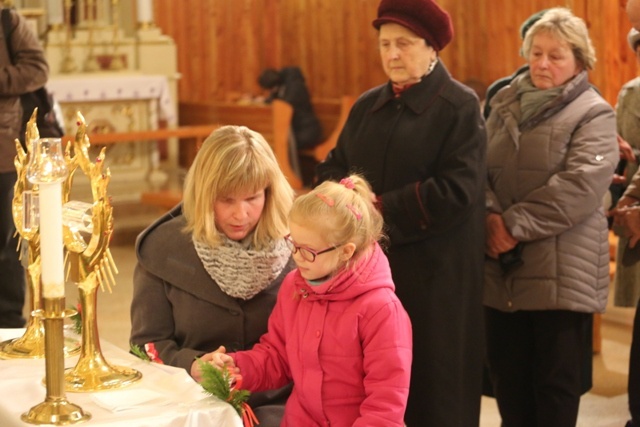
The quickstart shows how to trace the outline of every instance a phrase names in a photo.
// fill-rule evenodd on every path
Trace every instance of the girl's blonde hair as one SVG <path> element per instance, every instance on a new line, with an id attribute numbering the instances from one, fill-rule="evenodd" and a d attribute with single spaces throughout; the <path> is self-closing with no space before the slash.
<path id="1" fill-rule="evenodd" d="M 574 15 L 568 8 L 558 7 L 547 10 L 543 15 L 526 33 L 522 50 L 524 59 L 528 58 L 531 50 L 534 36 L 542 32 L 548 32 L 559 39 L 567 42 L 571 48 L 577 62 L 585 69 L 592 70 L 596 62 L 596 54 L 590 38 L 586 24 L 582 19 Z"/>
<path id="2" fill-rule="evenodd" d="M 294 192 L 279 167 L 272 149 L 260 134 L 243 126 L 223 126 L 213 132 L 204 142 L 197 154 L 187 174 L 184 185 L 183 212 L 186 222 L 185 232 L 191 232 L 195 240 L 206 243 L 214 247 L 221 244 L 221 237 L 215 225 L 214 202 L 219 198 L 243 192 L 248 193 L 265 190 L 265 207 L 254 232 L 252 242 L 255 249 L 265 249 L 274 239 L 281 238 L 288 232 L 287 215 L 293 202 Z"/>
<path id="3" fill-rule="evenodd" d="M 369 252 L 374 243 L 381 240 L 383 236 L 383 217 L 373 204 L 371 187 L 361 175 L 352 175 L 338 182 L 326 181 L 307 194 L 298 197 L 295 201 L 289 215 L 289 221 L 308 226 L 321 233 L 330 245 L 338 246 L 351 241 L 357 247 L 351 260 L 355 260 L 360 256 Z"/>

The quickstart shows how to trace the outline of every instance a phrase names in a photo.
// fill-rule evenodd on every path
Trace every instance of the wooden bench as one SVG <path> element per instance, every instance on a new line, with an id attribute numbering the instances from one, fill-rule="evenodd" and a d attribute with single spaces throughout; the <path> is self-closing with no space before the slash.
<path id="1" fill-rule="evenodd" d="M 354 96 L 343 96 L 341 99 L 339 116 L 337 122 L 334 126 L 332 131 L 325 139 L 322 143 L 310 149 L 304 150 L 300 152 L 301 155 L 311 157 L 317 162 L 322 162 L 328 154 L 336 145 L 341 132 L 348 118 L 351 109 L 357 98 Z"/>
<path id="2" fill-rule="evenodd" d="M 272 146 L 283 171 L 288 178 L 294 189 L 298 190 L 302 189 L 301 177 L 292 170 L 288 147 L 288 134 L 290 127 L 290 118 L 283 102 L 276 99 L 271 105 L 257 104 L 217 103 L 210 104 L 180 103 L 181 124 L 195 125 L 205 123 L 220 123 L 246 126 L 262 134 Z M 325 134 L 325 139 L 323 143 L 311 150 L 300 153 L 301 157 L 312 158 L 314 164 L 324 159 L 326 155 L 335 145 L 351 107 L 356 98 L 352 96 L 346 96 L 340 99 L 314 99 L 312 103 Z M 288 159 L 285 164 L 284 159 Z"/>
<path id="3" fill-rule="evenodd" d="M 274 100 L 270 105 L 254 104 L 247 105 L 230 103 L 202 104 L 180 104 L 180 111 L 181 122 L 190 125 L 199 125 L 203 123 L 216 123 L 232 125 L 245 126 L 261 134 L 271 146 L 282 170 L 292 187 L 297 190 L 302 189 L 302 182 L 291 166 L 288 147 L 289 130 L 293 113 L 292 107 L 287 103 L 280 100 Z"/>

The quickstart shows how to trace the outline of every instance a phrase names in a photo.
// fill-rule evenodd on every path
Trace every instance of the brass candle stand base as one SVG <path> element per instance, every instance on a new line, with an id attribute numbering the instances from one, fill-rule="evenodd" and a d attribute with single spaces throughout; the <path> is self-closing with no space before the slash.
<path id="1" fill-rule="evenodd" d="M 66 54 L 68 55 L 65 55 L 62 61 L 60 71 L 62 73 L 70 73 L 75 72 L 78 68 L 73 57 L 70 56 L 70 54 Z"/>
<path id="2" fill-rule="evenodd" d="M 117 389 L 127 386 L 134 383 L 142 378 L 142 374 L 137 370 L 119 366 L 112 366 L 104 360 L 101 354 L 97 354 L 92 358 L 87 358 L 79 361 L 75 368 L 69 369 L 65 372 L 65 390 L 69 392 L 90 392 Z"/>
<path id="3" fill-rule="evenodd" d="M 83 69 L 86 72 L 95 72 L 100 70 L 100 65 L 98 61 L 96 56 L 92 54 L 90 54 L 85 60 L 84 64 Z"/>
<path id="4" fill-rule="evenodd" d="M 65 399 L 51 399 L 41 403 L 30 409 L 28 413 L 22 414 L 21 419 L 26 423 L 42 425 L 43 424 L 66 425 L 73 424 L 90 420 L 91 416 L 89 413 L 83 412 L 82 408 L 77 405 L 71 403 Z"/>
<path id="5" fill-rule="evenodd" d="M 82 345 L 81 354 L 75 367 L 65 371 L 65 390 L 71 392 L 89 392 L 114 389 L 125 387 L 141 379 L 142 375 L 139 371 L 130 368 L 110 365 L 105 359 L 101 350 L 97 324 L 97 280 L 89 279 L 78 285 L 80 301 L 82 309 Z M 73 266 L 75 258 L 73 253 L 70 258 Z"/>
<path id="6" fill-rule="evenodd" d="M 65 396 L 63 381 L 64 370 L 63 343 L 64 339 L 63 324 L 65 314 L 64 303 L 64 297 L 59 298 L 44 298 L 44 314 L 43 318 L 45 333 L 45 370 L 46 396 L 44 402 L 33 407 L 21 416 L 22 421 L 33 424 L 66 425 L 90 420 L 91 415 L 85 412 L 77 405 L 70 403 Z"/>
<path id="7" fill-rule="evenodd" d="M 118 55 L 114 54 L 111 58 L 111 60 L 109 64 L 109 69 L 113 71 L 119 71 L 125 69 L 125 65 L 124 61 L 120 55 Z"/>
<path id="8" fill-rule="evenodd" d="M 41 316 L 35 313 L 30 318 L 25 332 L 22 337 L 9 340 L 0 343 L 0 359 L 33 359 L 45 357 L 44 334 L 45 336 L 44 326 L 41 320 Z M 79 354 L 81 349 L 79 340 L 64 337 L 64 342 L 63 353 L 65 358 Z M 64 316 L 68 317 L 70 312 L 66 311 Z"/>

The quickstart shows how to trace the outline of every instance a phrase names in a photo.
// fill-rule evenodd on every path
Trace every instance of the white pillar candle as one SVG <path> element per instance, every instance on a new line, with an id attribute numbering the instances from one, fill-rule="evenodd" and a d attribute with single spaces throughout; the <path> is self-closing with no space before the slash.
<path id="1" fill-rule="evenodd" d="M 47 23 L 50 25 L 61 25 L 64 21 L 64 15 L 63 0 L 49 0 L 46 2 L 47 8 Z"/>
<path id="2" fill-rule="evenodd" d="M 40 216 L 40 245 L 42 293 L 44 298 L 63 298 L 65 293 L 64 280 L 64 269 L 62 211 L 62 182 L 39 183 L 39 211 L 44 214 Z"/>
<path id="3" fill-rule="evenodd" d="M 149 23 L 153 22 L 153 5 L 152 0 L 137 0 L 137 23 Z"/>

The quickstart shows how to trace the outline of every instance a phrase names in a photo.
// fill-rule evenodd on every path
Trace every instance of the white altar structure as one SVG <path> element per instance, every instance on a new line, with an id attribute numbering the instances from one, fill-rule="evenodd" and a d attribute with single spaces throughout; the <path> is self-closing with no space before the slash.
<path id="1" fill-rule="evenodd" d="M 176 47 L 172 39 L 161 32 L 153 23 L 153 0 L 4 0 L 5 4 L 13 5 L 27 18 L 41 39 L 50 68 L 50 78 L 46 86 L 60 105 L 65 124 L 65 134 L 74 134 L 76 130 L 76 112 L 80 111 L 85 118 L 89 133 L 104 133 L 152 130 L 161 127 L 174 127 L 178 125 L 177 106 L 177 83 L 178 77 Z M 161 162 L 168 169 L 178 168 L 178 147 L 176 141 L 167 141 L 160 151 L 155 141 L 133 142 L 107 146 L 107 157 L 112 175 L 110 187 L 115 202 L 135 200 L 148 186 L 151 178 L 157 185 L 164 175 L 158 171 Z M 81 179 L 77 186 L 81 199 L 84 192 Z M 93 146 L 96 154 L 101 147 Z"/>

